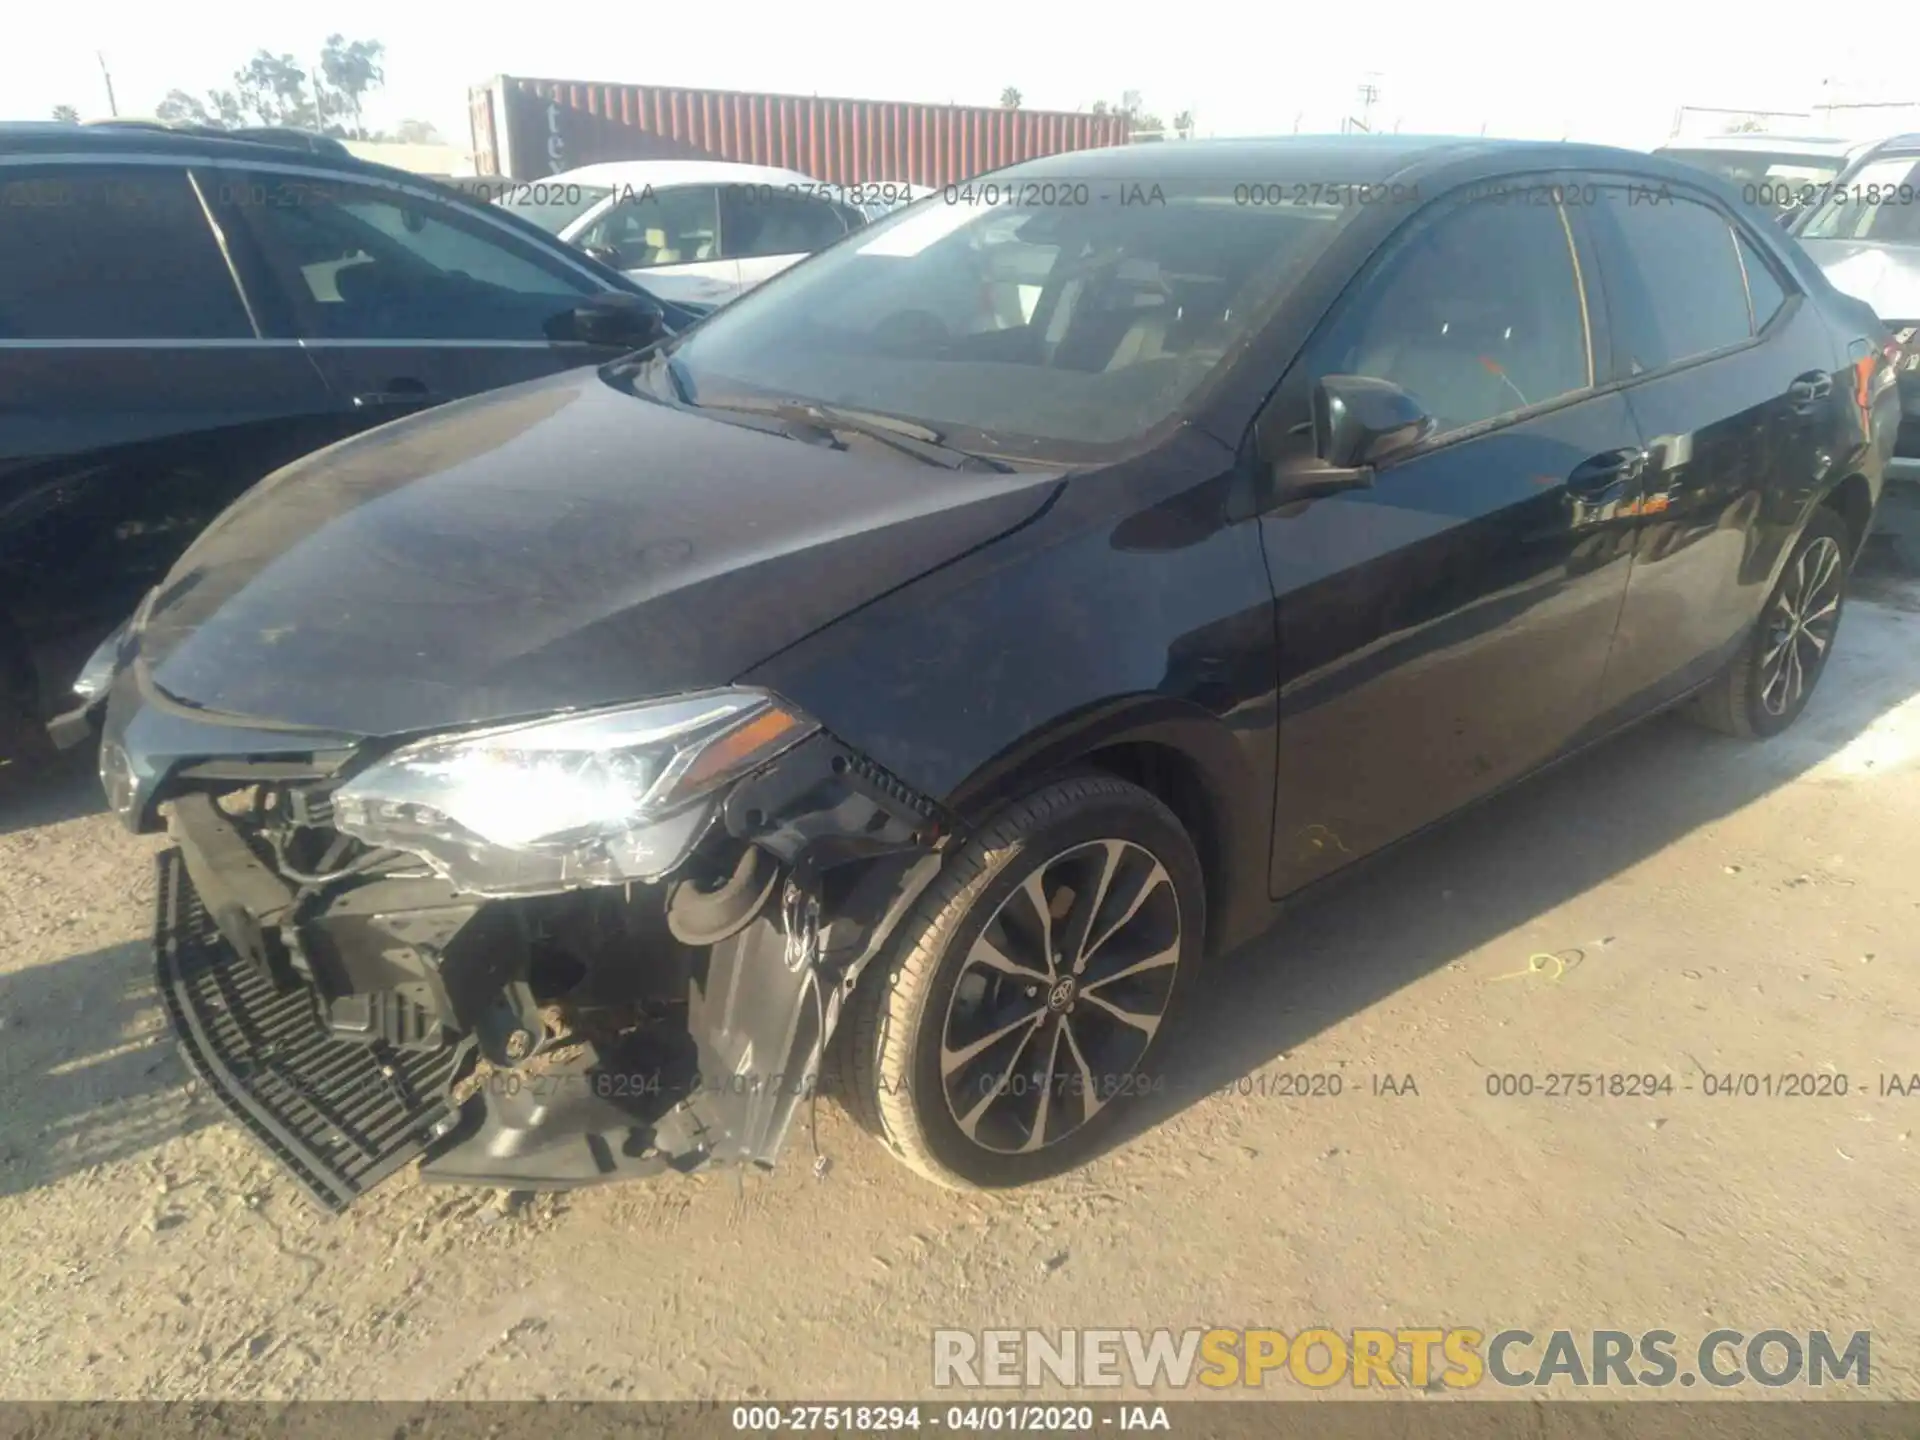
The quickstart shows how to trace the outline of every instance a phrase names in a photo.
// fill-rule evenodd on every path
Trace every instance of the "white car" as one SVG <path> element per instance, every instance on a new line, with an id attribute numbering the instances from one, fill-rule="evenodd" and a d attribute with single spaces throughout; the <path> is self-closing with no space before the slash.
<path id="1" fill-rule="evenodd" d="M 723 304 L 745 290 L 866 223 L 864 211 L 837 198 L 836 187 L 784 168 L 700 160 L 645 160 L 593 164 L 512 187 L 494 201 L 623 272 L 663 299 L 705 307 Z"/>

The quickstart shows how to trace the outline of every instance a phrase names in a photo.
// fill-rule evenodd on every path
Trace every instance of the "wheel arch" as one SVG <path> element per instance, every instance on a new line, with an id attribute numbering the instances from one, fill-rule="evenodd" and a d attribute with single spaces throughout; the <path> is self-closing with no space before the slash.
<path id="1" fill-rule="evenodd" d="M 1820 496 L 1814 508 L 1833 509 L 1846 525 L 1849 539 L 1849 560 L 1857 558 L 1870 533 L 1875 515 L 1874 495 L 1870 484 L 1865 475 L 1855 471 L 1847 475 Z M 1806 526 L 1803 518 L 1801 530 Z"/>
<path id="2" fill-rule="evenodd" d="M 1139 786 L 1166 805 L 1190 836 L 1200 861 L 1207 909 L 1206 948 L 1209 953 L 1228 948 L 1263 928 L 1271 912 L 1265 885 L 1272 826 L 1272 777 L 1249 762 L 1243 740 L 1222 719 L 1193 703 L 1161 696 L 1122 698 L 1060 720 L 1025 737 L 976 770 L 950 797 L 951 808 L 970 823 L 979 823 L 1002 806 L 1060 775 L 1092 769 Z"/>

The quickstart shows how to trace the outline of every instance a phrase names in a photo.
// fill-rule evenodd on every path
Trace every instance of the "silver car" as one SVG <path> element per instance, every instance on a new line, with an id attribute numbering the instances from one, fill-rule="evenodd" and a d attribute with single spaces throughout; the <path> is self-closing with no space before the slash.
<path id="1" fill-rule="evenodd" d="M 1878 529 L 1891 538 L 1909 567 L 1920 568 L 1920 133 L 1886 140 L 1859 153 L 1846 169 L 1795 217 L 1790 229 L 1836 288 L 1871 305 L 1902 348 L 1897 363 L 1903 414 L 1893 461 L 1889 464 Z"/>

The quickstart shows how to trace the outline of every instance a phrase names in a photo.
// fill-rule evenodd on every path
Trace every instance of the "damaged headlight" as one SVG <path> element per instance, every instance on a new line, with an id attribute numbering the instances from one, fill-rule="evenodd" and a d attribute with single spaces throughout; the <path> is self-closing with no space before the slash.
<path id="1" fill-rule="evenodd" d="M 492 897 L 660 877 L 683 861 L 714 812 L 721 789 L 817 730 L 816 723 L 762 691 L 732 689 L 424 740 L 399 748 L 333 794 L 334 822 L 340 830 L 369 844 L 415 853 L 461 890 Z"/>

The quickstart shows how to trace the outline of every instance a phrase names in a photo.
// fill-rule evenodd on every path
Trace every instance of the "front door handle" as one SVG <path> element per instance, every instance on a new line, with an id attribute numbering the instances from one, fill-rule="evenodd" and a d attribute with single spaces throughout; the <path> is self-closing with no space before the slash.
<path id="1" fill-rule="evenodd" d="M 1638 480 L 1645 471 L 1649 457 L 1645 450 L 1628 448 L 1605 452 L 1589 458 L 1572 471 L 1566 482 L 1567 491 L 1573 498 L 1589 503 L 1610 497 L 1612 492 Z"/>
<path id="2" fill-rule="evenodd" d="M 1815 371 L 1804 374 L 1794 379 L 1789 386 L 1789 398 L 1795 410 L 1803 413 L 1810 410 L 1831 395 L 1833 387 L 1832 378 L 1828 373 Z"/>
<path id="3" fill-rule="evenodd" d="M 399 377 L 385 381 L 385 388 L 356 394 L 352 398 L 352 405 L 356 410 L 398 405 L 425 404 L 431 399 L 426 383 L 411 377 Z"/>

